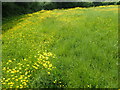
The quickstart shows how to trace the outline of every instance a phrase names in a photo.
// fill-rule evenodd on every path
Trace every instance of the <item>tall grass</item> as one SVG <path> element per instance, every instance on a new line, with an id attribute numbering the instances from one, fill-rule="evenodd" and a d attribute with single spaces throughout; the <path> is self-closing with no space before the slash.
<path id="1" fill-rule="evenodd" d="M 76 8 L 57 10 L 46 11 L 44 10 L 31 14 L 27 14 L 18 19 L 9 20 L 3 24 L 3 29 L 4 31 L 2 41 L 2 47 L 3 53 L 2 62 L 3 76 L 2 80 L 3 88 L 118 88 L 118 71 L 117 67 L 118 63 L 118 58 L 117 54 L 118 46 L 117 47 L 118 41 L 118 14 L 117 10 L 118 6 L 106 6 L 108 7 L 101 6 L 103 7 L 87 8 Z M 14 25 L 13 27 L 13 23 L 17 23 Z"/>

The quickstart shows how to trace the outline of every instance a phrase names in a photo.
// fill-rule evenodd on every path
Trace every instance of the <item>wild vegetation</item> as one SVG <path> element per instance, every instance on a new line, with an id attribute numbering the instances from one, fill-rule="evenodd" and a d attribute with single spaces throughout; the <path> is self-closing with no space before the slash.
<path id="1" fill-rule="evenodd" d="M 105 5 L 120 5 L 120 2 L 117 2 L 120 0 L 114 0 L 114 2 L 106 2 L 108 0 L 104 0 L 106 1 L 104 2 L 51 2 L 55 0 L 50 0 L 50 2 L 3 2 L 2 5 L 2 10 L 3 8 L 2 13 L 3 18 L 8 18 L 8 17 L 20 15 L 25 14 L 36 12 L 42 10 L 49 10 L 56 9 L 60 9 L 64 8 L 64 9 L 68 8 L 81 7 L 93 7 Z M 34 1 L 36 0 L 32 0 Z M 83 0 L 85 1 L 87 0 Z"/>
<path id="2" fill-rule="evenodd" d="M 35 13 L 23 15 L 17 17 L 13 17 L 4 21 L 3 23 L 2 44 L 2 70 L 3 76 L 1 81 L 3 88 L 118 88 L 118 71 L 117 67 L 118 63 L 118 58 L 117 54 L 118 46 L 118 6 L 110 5 L 112 6 L 104 6 L 89 8 L 83 8 L 77 7 L 68 9 L 42 10 Z"/>

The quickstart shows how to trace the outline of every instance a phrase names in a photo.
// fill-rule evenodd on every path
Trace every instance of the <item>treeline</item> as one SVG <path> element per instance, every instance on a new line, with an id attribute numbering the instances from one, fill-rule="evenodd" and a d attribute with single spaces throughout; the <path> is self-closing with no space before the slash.
<path id="1" fill-rule="evenodd" d="M 2 5 L 2 16 L 5 17 L 10 17 L 10 16 L 23 14 L 37 12 L 35 11 L 44 10 L 42 9 L 46 10 L 59 9 L 63 8 L 67 8 L 82 7 L 91 7 L 95 6 L 108 5 L 119 5 L 120 3 L 120 2 L 3 2 Z"/>

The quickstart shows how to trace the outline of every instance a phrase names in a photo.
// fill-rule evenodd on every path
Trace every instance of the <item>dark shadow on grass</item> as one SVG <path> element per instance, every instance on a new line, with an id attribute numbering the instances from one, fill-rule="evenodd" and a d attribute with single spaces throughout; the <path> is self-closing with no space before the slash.
<path id="1" fill-rule="evenodd" d="M 18 15 L 16 16 L 4 18 L 2 18 L 2 33 L 4 33 L 10 29 L 12 28 L 19 23 L 23 21 L 23 20 L 20 19 L 27 16 L 23 15 Z"/>

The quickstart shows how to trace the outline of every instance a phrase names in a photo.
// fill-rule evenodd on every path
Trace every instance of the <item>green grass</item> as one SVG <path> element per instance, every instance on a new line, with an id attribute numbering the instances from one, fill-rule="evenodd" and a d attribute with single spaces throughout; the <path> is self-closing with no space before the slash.
<path id="1" fill-rule="evenodd" d="M 31 14 L 24 15 L 22 16 L 14 17 L 3 22 L 3 26 L 2 43 L 2 69 L 3 75 L 2 80 L 3 88 L 118 88 L 118 71 L 117 67 L 118 59 L 117 53 L 118 48 L 117 43 L 118 45 L 118 14 L 117 10 L 118 6 L 108 6 L 110 7 L 105 7 L 85 8 L 81 9 L 81 8 L 66 9 L 58 10 L 45 11 L 41 11 Z"/>

